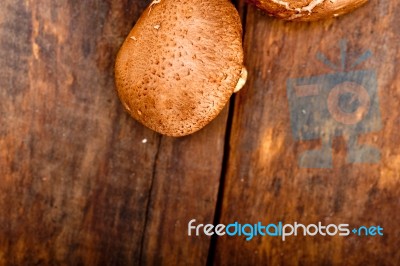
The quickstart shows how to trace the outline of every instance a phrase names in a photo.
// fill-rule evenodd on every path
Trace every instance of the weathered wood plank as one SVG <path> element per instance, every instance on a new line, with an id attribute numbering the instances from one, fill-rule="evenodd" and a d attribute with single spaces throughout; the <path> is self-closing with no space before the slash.
<path id="1" fill-rule="evenodd" d="M 31 265 L 113 265 L 154 264 L 159 262 L 179 264 L 205 264 L 210 238 L 187 239 L 186 223 L 193 218 L 212 223 L 221 169 L 227 114 L 226 110 L 207 128 L 192 136 L 180 139 L 164 138 L 138 124 L 124 112 L 115 92 L 113 77 L 113 66 L 116 52 L 138 17 L 150 1 L 50 1 L 5 1 L 0 9 L 0 101 L 0 192 L 0 264 Z"/>
<path id="2" fill-rule="evenodd" d="M 0 11 L 0 64 L 2 68 L 0 75 L 0 174 L 1 178 L 0 223 L 0 264 L 31 265 L 36 263 L 53 265 L 62 264 L 80 265 L 118 264 L 128 264 L 139 261 L 141 241 L 145 225 L 146 207 L 148 201 L 159 136 L 137 124 L 125 114 L 114 91 L 113 74 L 113 65 L 115 54 L 134 22 L 149 1 L 57 1 L 3 1 Z M 148 140 L 146 144 L 142 143 L 143 138 Z"/>
<path id="3" fill-rule="evenodd" d="M 399 53 L 400 48 L 399 23 L 399 5 L 391 0 L 372 1 L 366 6 L 347 16 L 330 21 L 308 24 L 287 23 L 270 18 L 250 7 L 247 18 L 246 41 L 247 64 L 250 79 L 245 89 L 236 97 L 235 112 L 228 169 L 226 177 L 221 222 L 225 224 L 237 221 L 243 223 L 276 223 L 280 221 L 287 223 L 349 223 L 351 227 L 379 225 L 384 228 L 384 237 L 358 237 L 352 234 L 347 237 L 288 237 L 285 242 L 276 237 L 257 237 L 247 242 L 244 237 L 219 237 L 215 253 L 217 265 L 311 265 L 315 264 L 332 265 L 396 265 L 400 260 L 398 223 L 400 216 L 399 140 L 400 124 L 398 107 L 400 98 Z M 317 153 L 303 153 L 309 150 L 321 148 L 323 142 L 327 148 Z M 346 58 L 345 69 L 341 69 L 341 47 Z M 333 69 L 321 54 L 325 55 L 338 69 Z M 346 80 L 360 85 L 342 85 Z M 361 57 L 367 51 L 371 52 L 371 57 Z M 370 145 L 376 149 L 368 148 L 362 144 Z"/>
<path id="4" fill-rule="evenodd" d="M 221 171 L 223 153 L 224 149 L 224 138 L 227 113 L 226 109 L 219 117 L 204 129 L 194 135 L 178 139 L 166 138 L 162 139 L 159 153 L 157 157 L 156 170 L 150 205 L 143 252 L 142 263 L 152 265 L 205 265 L 207 258 L 210 242 L 210 238 L 206 236 L 196 237 L 189 237 L 187 231 L 188 222 L 193 219 L 206 223 L 212 224 L 213 220 Z"/>

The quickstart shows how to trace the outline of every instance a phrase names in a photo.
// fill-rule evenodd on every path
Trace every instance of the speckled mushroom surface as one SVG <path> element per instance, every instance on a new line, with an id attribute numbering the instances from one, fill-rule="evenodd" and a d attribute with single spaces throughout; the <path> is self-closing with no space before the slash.
<path id="1" fill-rule="evenodd" d="M 136 119 L 146 126 L 162 134 L 173 136 L 182 136 L 190 134 L 202 128 L 215 118 L 225 106 L 233 92 L 241 88 L 246 74 L 243 64 L 242 27 L 238 13 L 229 0 L 156 0 L 147 8 L 138 21 L 123 44 L 117 57 L 115 69 L 116 86 L 119 96 L 127 111 Z"/>
<path id="2" fill-rule="evenodd" d="M 301 21 L 313 21 L 342 15 L 352 11 L 357 8 L 366 3 L 369 0 L 248 0 L 248 2 L 252 3 L 269 14 L 286 20 Z"/>

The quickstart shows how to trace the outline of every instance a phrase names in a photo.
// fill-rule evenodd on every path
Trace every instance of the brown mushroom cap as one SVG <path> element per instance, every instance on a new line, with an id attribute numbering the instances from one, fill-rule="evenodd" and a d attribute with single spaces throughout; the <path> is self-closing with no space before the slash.
<path id="1" fill-rule="evenodd" d="M 148 127 L 160 133 L 171 136 L 182 136 L 190 134 L 202 128 L 217 116 L 226 104 L 239 82 L 243 67 L 242 28 L 239 15 L 233 5 L 227 0 L 155 0 L 144 12 L 123 44 L 117 57 L 115 72 L 116 85 L 120 98 L 128 112 L 136 119 Z"/>
<path id="2" fill-rule="evenodd" d="M 301 21 L 311 21 L 329 18 L 330 17 L 336 17 L 350 12 L 366 3 L 369 0 L 247 0 L 261 9 L 272 15 L 286 20 Z"/>

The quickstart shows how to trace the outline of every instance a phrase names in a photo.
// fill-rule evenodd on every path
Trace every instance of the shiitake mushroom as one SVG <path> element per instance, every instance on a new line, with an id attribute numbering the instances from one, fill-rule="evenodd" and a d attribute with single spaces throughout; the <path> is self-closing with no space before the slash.
<path id="1" fill-rule="evenodd" d="M 336 17 L 348 13 L 366 3 L 369 0 L 248 0 L 248 2 L 252 3 L 269 14 L 282 19 L 297 21 L 312 21 L 329 18 L 330 17 Z"/>
<path id="2" fill-rule="evenodd" d="M 216 117 L 224 107 L 233 93 L 241 89 L 246 81 L 247 73 L 243 64 L 242 29 L 240 18 L 237 11 L 231 2 L 227 0 L 155 0 L 144 12 L 131 31 L 122 46 L 118 54 L 115 67 L 115 77 L 118 94 L 123 104 L 130 115 L 149 128 L 162 134 L 178 137 L 190 134 L 201 129 Z"/>

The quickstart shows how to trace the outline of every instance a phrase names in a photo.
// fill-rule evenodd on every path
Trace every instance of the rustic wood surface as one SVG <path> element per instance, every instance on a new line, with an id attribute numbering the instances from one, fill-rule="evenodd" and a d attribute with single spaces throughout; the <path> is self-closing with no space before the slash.
<path id="1" fill-rule="evenodd" d="M 84 1 L 4 0 L 0 8 L 0 239 L 0 265 L 203 265 L 207 263 L 219 265 L 310 265 L 314 264 L 333 265 L 397 265 L 400 260 L 400 232 L 397 227 L 400 220 L 400 150 L 399 144 L 400 120 L 398 111 L 400 76 L 398 66 L 400 45 L 399 16 L 400 6 L 391 0 L 374 1 L 352 14 L 338 19 L 317 23 L 298 24 L 283 22 L 270 18 L 241 1 L 236 1 L 245 26 L 246 63 L 250 76 L 247 86 L 232 99 L 230 113 L 227 107 L 218 118 L 203 130 L 191 136 L 177 139 L 160 136 L 137 123 L 126 114 L 116 95 L 113 79 L 113 65 L 118 48 L 150 0 L 116 1 L 88 0 Z M 333 63 L 340 65 L 340 47 L 347 43 L 347 59 L 352 63 L 368 49 L 373 55 L 355 67 L 342 72 L 373 70 L 377 77 L 380 123 L 375 119 L 366 121 L 365 129 L 381 123 L 379 130 L 360 134 L 358 142 L 371 144 L 381 151 L 378 162 L 357 164 L 348 162 L 348 138 L 340 136 L 331 139 L 333 162 L 330 168 L 320 169 L 300 168 L 299 157 L 305 150 L 320 148 L 320 140 L 295 140 L 292 133 L 291 115 L 287 87 L 290 79 L 337 73 L 316 58 L 317 53 L 323 53 Z M 256 238 L 248 242 L 242 237 L 187 237 L 187 224 L 192 219 L 205 223 L 298 221 L 304 223 L 349 223 L 356 226 L 381 224 L 385 231 L 385 237 L 295 237 L 283 242 L 275 237 Z M 365 156 L 355 153 L 355 160 L 373 157 L 370 153 Z"/>
<path id="2" fill-rule="evenodd" d="M 116 52 L 138 17 L 150 1 L 7 1 L 0 7 L 0 45 L 1 49 L 0 96 L 0 174 L 1 178 L 0 225 L 0 263 L 20 265 L 44 264 L 97 265 L 124 265 L 141 263 L 206 263 L 210 240 L 208 238 L 187 240 L 186 221 L 192 217 L 212 224 L 222 163 L 227 110 L 206 129 L 198 134 L 182 139 L 164 138 L 138 124 L 124 112 L 115 91 L 113 79 L 113 68 Z"/>
<path id="3" fill-rule="evenodd" d="M 398 67 L 400 46 L 399 17 L 400 6 L 392 1 L 371 1 L 368 5 L 348 16 L 320 23 L 302 24 L 288 23 L 269 18 L 250 7 L 247 14 L 245 42 L 250 79 L 244 91 L 238 94 L 235 103 L 227 173 L 225 178 L 220 222 L 226 224 L 237 221 L 242 223 L 277 222 L 313 224 L 348 223 L 354 226 L 382 225 L 386 234 L 382 237 L 302 237 L 289 238 L 284 242 L 278 238 L 269 237 L 257 238 L 247 242 L 244 237 L 218 238 L 215 259 L 217 265 L 278 265 L 398 265 L 400 261 L 400 233 L 398 226 L 400 219 L 400 147 L 398 143 L 400 128 L 399 104 L 400 96 L 400 72 Z M 375 146 L 381 151 L 381 160 L 377 163 L 348 163 L 347 158 L 349 151 L 345 137 L 334 137 L 332 144 L 333 164 L 331 168 L 311 169 L 299 167 L 299 157 L 302 152 L 320 147 L 321 141 L 296 141 L 292 134 L 287 87 L 289 78 L 298 78 L 330 74 L 336 71 L 317 60 L 316 54 L 323 53 L 334 64 L 341 66 L 341 40 L 347 40 L 347 67 L 344 72 L 371 69 L 376 71 L 382 128 L 375 132 L 361 133 L 358 142 Z M 351 69 L 351 65 L 367 50 L 371 51 L 372 57 Z M 322 127 L 327 131 L 334 126 L 321 119 Z M 365 119 L 366 126 L 373 126 L 378 121 Z"/>

